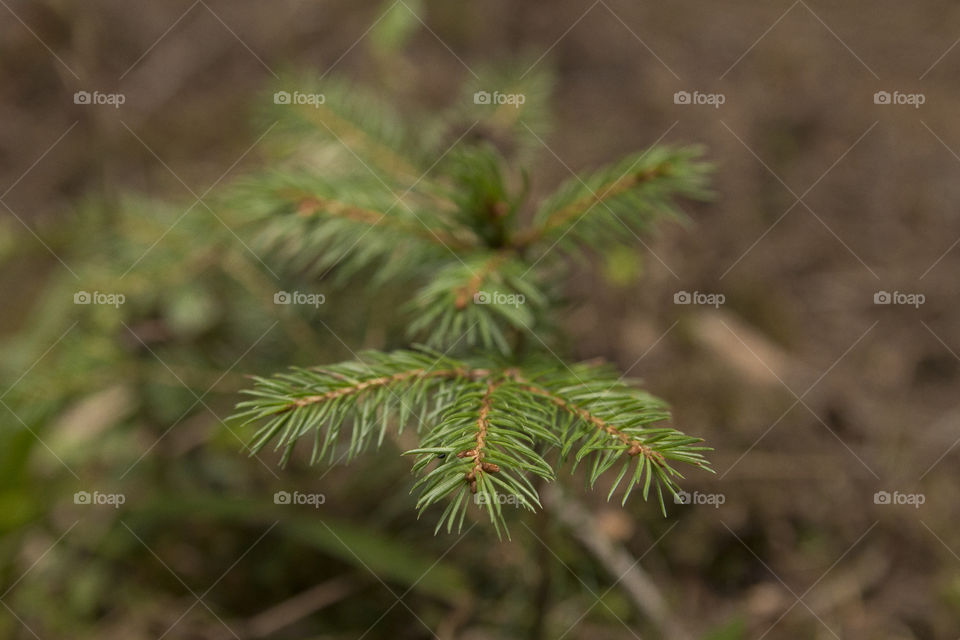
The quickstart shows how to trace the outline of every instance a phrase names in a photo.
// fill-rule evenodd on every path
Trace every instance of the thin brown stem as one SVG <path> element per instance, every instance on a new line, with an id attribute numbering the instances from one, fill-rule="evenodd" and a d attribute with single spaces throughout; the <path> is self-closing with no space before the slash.
<path id="1" fill-rule="evenodd" d="M 290 194 L 296 201 L 297 215 L 307 218 L 326 214 L 331 216 L 343 218 L 371 226 L 391 227 L 403 232 L 446 246 L 451 249 L 463 249 L 471 247 L 470 243 L 444 230 L 432 229 L 424 224 L 407 223 L 383 212 L 363 208 L 348 203 L 303 192 L 295 192 Z"/>
<path id="2" fill-rule="evenodd" d="M 432 370 L 420 368 L 369 379 L 323 393 L 299 398 L 283 408 L 281 412 L 361 393 L 365 391 L 412 379 L 445 378 L 461 378 L 475 381 L 488 380 L 486 390 L 482 398 L 477 421 L 477 432 L 475 448 L 456 453 L 459 458 L 470 458 L 474 463 L 465 477 L 475 494 L 477 478 L 484 472 L 499 472 L 499 465 L 483 461 L 489 425 L 489 415 L 493 405 L 493 393 L 508 379 L 521 384 L 524 390 L 543 397 L 557 406 L 621 441 L 627 447 L 627 453 L 632 456 L 641 455 L 661 467 L 666 466 L 666 461 L 662 454 L 587 410 L 549 391 L 526 380 L 516 368 L 509 368 L 498 372 L 484 368 L 465 369 L 461 368 Z M 491 379 L 495 374 L 500 378 L 495 380 Z"/>
<path id="3" fill-rule="evenodd" d="M 546 389 L 533 385 L 527 384 L 523 388 L 528 391 L 546 398 L 554 404 L 568 412 L 591 424 L 619 440 L 628 447 L 627 452 L 630 456 L 642 455 L 662 468 L 667 464 L 663 455 L 642 442 L 632 438 L 626 433 L 608 422 L 596 416 L 586 409 L 570 402 Z"/>
<path id="4" fill-rule="evenodd" d="M 519 233 L 514 240 L 514 245 L 518 247 L 525 247 L 535 242 L 551 231 L 566 224 L 575 216 L 584 214 L 595 206 L 653 179 L 668 174 L 670 166 L 667 162 L 653 167 L 625 175 L 607 184 L 596 190 L 592 190 L 586 195 L 563 207 L 552 212 L 542 224 Z"/>
<path id="5" fill-rule="evenodd" d="M 469 485 L 472 493 L 477 493 L 477 481 L 484 472 L 495 473 L 500 471 L 499 466 L 493 463 L 484 462 L 487 435 L 490 426 L 489 417 L 493 404 L 493 394 L 502 384 L 504 380 L 500 380 L 488 382 L 486 390 L 481 400 L 481 406 L 476 423 L 477 427 L 477 433 L 474 448 L 457 454 L 461 458 L 471 458 L 473 462 L 472 469 L 465 474 L 465 480 Z"/>
<path id="6" fill-rule="evenodd" d="M 420 173 L 407 160 L 385 145 L 377 141 L 359 127 L 341 116 L 328 106 L 321 105 L 315 108 L 311 106 L 306 106 L 300 110 L 308 120 L 312 120 L 324 126 L 346 146 L 346 140 L 353 141 L 352 145 L 365 149 L 371 157 L 375 158 L 374 162 L 380 169 L 395 171 L 398 176 L 415 179 Z"/>
<path id="7" fill-rule="evenodd" d="M 502 265 L 509 258 L 506 253 L 501 252 L 491 257 L 479 270 L 474 273 L 465 285 L 459 287 L 455 290 L 456 296 L 455 302 L 456 308 L 461 310 L 465 308 L 470 301 L 474 299 L 486 279 Z"/>
<path id="8" fill-rule="evenodd" d="M 349 395 L 355 395 L 370 389 L 383 387 L 393 383 L 405 381 L 411 379 L 444 378 L 455 378 L 482 379 L 490 375 L 490 369 L 454 369 L 432 370 L 420 368 L 389 375 L 373 378 L 316 395 L 306 396 L 299 398 L 286 407 L 283 411 L 332 400 Z"/>

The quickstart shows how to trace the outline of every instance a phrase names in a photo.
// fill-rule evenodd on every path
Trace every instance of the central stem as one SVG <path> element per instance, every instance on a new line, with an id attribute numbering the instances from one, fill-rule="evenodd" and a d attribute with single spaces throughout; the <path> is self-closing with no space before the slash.
<path id="1" fill-rule="evenodd" d="M 477 481 L 484 472 L 495 473 L 501 469 L 494 463 L 484 462 L 487 432 L 489 428 L 489 415 L 491 411 L 493 402 L 492 396 L 496 389 L 502 384 L 502 380 L 488 382 L 486 390 L 481 401 L 481 405 L 477 421 L 477 431 L 475 448 L 471 450 L 460 452 L 457 457 L 471 457 L 473 464 L 471 470 L 465 474 L 465 480 L 469 483 L 471 492 L 475 494 L 478 490 Z"/>

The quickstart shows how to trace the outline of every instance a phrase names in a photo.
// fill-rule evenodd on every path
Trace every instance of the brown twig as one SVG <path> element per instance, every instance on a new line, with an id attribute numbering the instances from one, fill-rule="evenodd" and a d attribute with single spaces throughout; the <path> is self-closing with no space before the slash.
<path id="1" fill-rule="evenodd" d="M 591 424 L 627 445 L 627 454 L 633 456 L 642 455 L 659 467 L 666 467 L 666 461 L 663 455 L 641 441 L 631 437 L 620 429 L 595 415 L 588 410 L 568 401 L 544 388 L 530 383 L 513 367 L 496 373 L 501 376 L 499 380 L 489 381 L 482 401 L 477 423 L 477 447 L 457 453 L 460 458 L 468 457 L 474 459 L 474 466 L 466 476 L 472 492 L 476 493 L 476 480 L 482 472 L 499 472 L 499 466 L 493 463 L 484 463 L 482 459 L 494 391 L 508 379 L 520 384 L 524 390 L 545 398 L 562 409 Z M 301 397 L 284 407 L 279 413 L 301 407 L 361 393 L 368 390 L 411 379 L 446 378 L 463 378 L 476 381 L 490 378 L 495 372 L 486 368 L 466 369 L 446 369 L 432 370 L 420 368 L 362 381 L 321 394 Z"/>
<path id="2" fill-rule="evenodd" d="M 628 446 L 627 454 L 633 456 L 642 455 L 652 462 L 661 467 L 666 466 L 666 462 L 662 454 L 640 441 L 632 438 L 628 434 L 611 424 L 594 415 L 586 409 L 573 404 L 545 389 L 527 383 L 523 388 L 532 393 L 543 396 L 561 408 L 575 415 L 581 419 L 593 425 L 619 440 Z"/>
<path id="3" fill-rule="evenodd" d="M 390 226 L 400 231 L 414 235 L 445 246 L 451 249 L 463 249 L 471 247 L 470 243 L 444 230 L 433 229 L 424 224 L 408 224 L 383 212 L 367 209 L 348 203 L 303 192 L 298 191 L 280 195 L 287 195 L 296 201 L 297 215 L 306 218 L 326 214 L 373 226 Z"/>
<path id="4" fill-rule="evenodd" d="M 477 481 L 484 472 L 495 473 L 500 471 L 500 467 L 494 463 L 484 462 L 486 440 L 489 427 L 489 417 L 493 401 L 492 397 L 497 388 L 502 384 L 502 380 L 489 382 L 481 402 L 481 406 L 476 424 L 477 428 L 476 443 L 473 449 L 459 452 L 457 456 L 461 458 L 472 458 L 473 465 L 470 471 L 465 474 L 465 479 L 469 485 L 472 493 L 477 493 Z"/>
<path id="5" fill-rule="evenodd" d="M 506 253 L 501 252 L 490 258 L 478 271 L 474 272 L 466 284 L 455 289 L 456 298 L 455 303 L 456 308 L 461 310 L 465 308 L 470 301 L 476 296 L 487 277 L 493 272 L 500 267 L 502 263 L 506 261 L 508 257 Z"/>
<path id="6" fill-rule="evenodd" d="M 596 190 L 590 190 L 590 193 L 551 213 L 542 225 L 528 229 L 517 235 L 513 244 L 518 247 L 524 247 L 538 240 L 548 232 L 567 223 L 570 219 L 579 214 L 584 214 L 594 206 L 655 178 L 668 174 L 670 166 L 667 162 L 650 168 L 625 175 Z"/>
<path id="7" fill-rule="evenodd" d="M 310 105 L 300 108 L 301 113 L 308 119 L 318 123 L 325 127 L 337 138 L 358 139 L 363 141 L 358 144 L 369 151 L 376 160 L 376 165 L 383 169 L 396 169 L 400 176 L 416 179 L 420 172 L 408 163 L 404 158 L 388 147 L 374 139 L 362 129 L 340 116 L 327 105 Z M 335 133 L 335 129 L 339 130 L 339 135 Z"/>
<path id="8" fill-rule="evenodd" d="M 559 487 L 552 485 L 544 488 L 543 495 L 544 501 L 555 515 L 611 575 L 617 579 L 617 583 L 627 594 L 636 607 L 646 615 L 659 631 L 657 637 L 684 640 L 692 637 L 670 610 L 664 597 L 652 579 L 640 566 L 639 561 L 622 545 L 617 543 L 597 526 L 596 520 L 582 504 L 566 496 Z"/>
<path id="9" fill-rule="evenodd" d="M 491 370 L 485 369 L 455 369 L 433 370 L 419 368 L 386 376 L 382 376 L 359 382 L 350 386 L 343 387 L 321 394 L 302 397 L 289 404 L 284 410 L 285 411 L 338 398 L 348 395 L 358 394 L 372 388 L 385 386 L 392 383 L 399 382 L 413 378 L 425 379 L 430 378 L 467 378 L 476 380 L 489 376 Z"/>
<path id="10" fill-rule="evenodd" d="M 259 638 L 267 637 L 328 606 L 347 597 L 361 587 L 361 583 L 345 577 L 337 577 L 314 586 L 288 599 L 261 612 L 247 621 L 246 630 L 250 637 Z"/>

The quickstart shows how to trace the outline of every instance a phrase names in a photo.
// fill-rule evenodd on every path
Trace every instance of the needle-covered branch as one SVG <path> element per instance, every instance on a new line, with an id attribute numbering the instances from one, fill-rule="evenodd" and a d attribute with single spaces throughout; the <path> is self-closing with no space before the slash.
<path id="1" fill-rule="evenodd" d="M 422 446 L 405 453 L 417 456 L 413 471 L 422 477 L 414 487 L 420 492 L 418 507 L 421 512 L 439 501 L 449 501 L 440 518 L 438 528 L 461 526 L 471 500 L 485 509 L 498 531 L 505 529 L 504 506 L 513 505 L 533 511 L 541 504 L 531 477 L 552 481 L 556 473 L 546 457 L 551 450 L 565 460 L 572 452 L 575 468 L 582 461 L 590 467 L 590 485 L 614 465 L 621 464 L 608 498 L 626 481 L 623 501 L 640 485 L 646 500 L 652 484 L 664 509 L 663 490 L 672 495 L 677 489 L 674 479 L 681 476 L 671 463 L 683 462 L 707 469 L 700 440 L 659 424 L 670 417 L 662 401 L 617 379 L 606 367 L 584 364 L 560 371 L 506 367 L 487 360 L 457 360 L 426 351 L 401 351 L 388 354 L 370 351 L 361 360 L 313 369 L 297 369 L 265 379 L 260 377 L 236 418 L 262 424 L 250 448 L 256 453 L 272 440 L 288 460 L 299 438 L 313 436 L 312 461 L 349 459 L 373 446 L 380 447 L 388 433 L 398 432 L 414 421 Z"/>
<path id="2" fill-rule="evenodd" d="M 508 355 L 512 349 L 510 332 L 517 334 L 532 330 L 543 331 L 549 299 L 524 261 L 506 251 L 465 257 L 463 262 L 451 263 L 436 271 L 431 280 L 415 296 L 411 303 L 414 319 L 409 328 L 411 336 L 431 347 L 440 349 L 460 342 L 467 346 L 479 345 Z"/>
<path id="3" fill-rule="evenodd" d="M 259 228 L 256 246 L 272 256 L 287 272 L 321 274 L 330 270 L 342 282 L 366 267 L 372 267 L 374 282 L 381 284 L 389 280 L 415 278 L 424 274 L 424 269 L 450 259 L 454 254 L 478 243 L 471 230 L 439 215 L 429 198 L 418 193 L 392 190 L 372 176 L 330 179 L 301 172 L 275 172 L 250 179 L 236 188 L 231 200 L 235 207 L 243 210 Z"/>
<path id="4" fill-rule="evenodd" d="M 531 228 L 520 233 L 516 243 L 523 246 L 539 243 L 552 247 L 558 245 L 563 249 L 577 253 L 587 248 L 602 250 L 614 245 L 634 242 L 639 234 L 649 232 L 654 223 L 665 218 L 682 218 L 675 201 L 678 197 L 704 199 L 710 195 L 706 185 L 711 166 L 699 160 L 702 150 L 697 147 L 679 148 L 655 147 L 642 152 L 633 154 L 585 177 L 572 177 L 538 208 Z"/>

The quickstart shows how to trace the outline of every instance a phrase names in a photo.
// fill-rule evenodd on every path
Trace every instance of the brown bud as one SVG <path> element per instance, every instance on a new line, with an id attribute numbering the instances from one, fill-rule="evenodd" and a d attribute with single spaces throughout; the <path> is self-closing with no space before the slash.
<path id="1" fill-rule="evenodd" d="M 482 470 L 492 473 L 496 473 L 500 471 L 500 467 L 496 464 L 487 462 L 482 464 Z"/>
<path id="2" fill-rule="evenodd" d="M 475 479 L 475 474 L 472 470 L 465 475 L 467 482 L 473 482 Z"/>
<path id="3" fill-rule="evenodd" d="M 477 492 L 477 483 L 475 480 L 470 483 L 470 489 L 472 494 L 476 494 Z"/>
<path id="4" fill-rule="evenodd" d="M 476 454 L 475 450 L 470 449 L 472 450 L 466 450 L 458 452 L 457 455 L 458 458 L 470 457 L 474 457 Z"/>
<path id="5" fill-rule="evenodd" d="M 635 443 L 628 449 L 628 455 L 635 456 L 643 452 L 644 448 L 642 445 Z"/>

